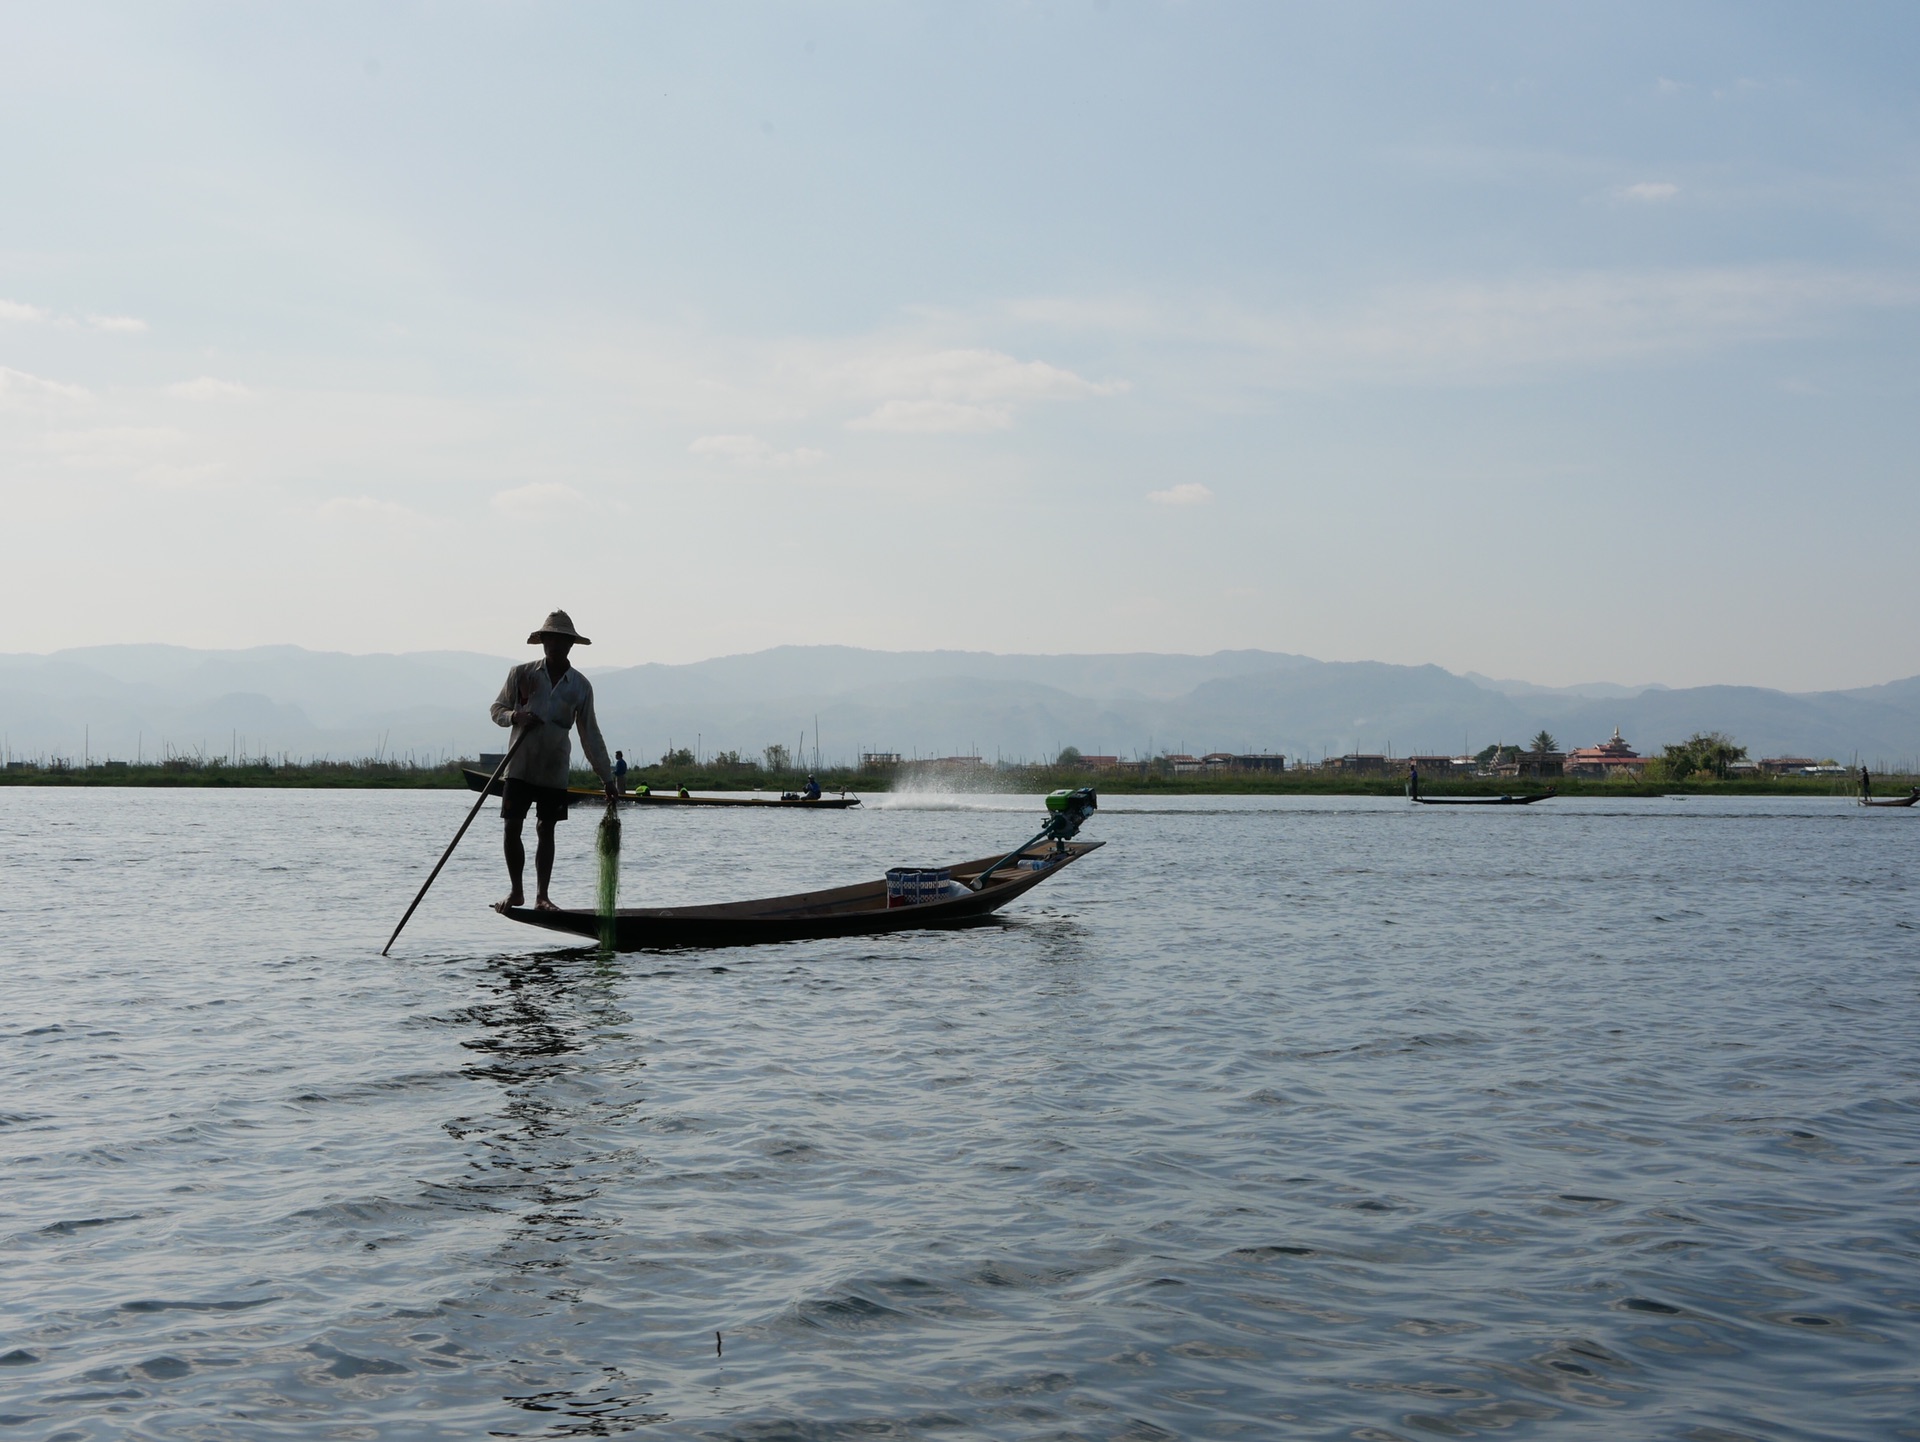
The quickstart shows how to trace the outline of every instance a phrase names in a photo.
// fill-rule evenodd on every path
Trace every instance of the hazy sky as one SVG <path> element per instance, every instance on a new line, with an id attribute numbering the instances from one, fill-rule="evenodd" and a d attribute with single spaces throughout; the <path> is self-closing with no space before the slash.
<path id="1" fill-rule="evenodd" d="M 0 29 L 0 652 L 114 641 L 509 652 L 551 605 L 569 606 L 605 662 L 685 660 L 791 641 L 1035 651 L 1266 647 L 1332 658 L 1423 662 L 1537 680 L 1845 686 L 1920 672 L 1920 486 L 1915 486 L 1920 302 L 1920 8 L 1906 5 L 1063 3 L 736 6 L 607 4 L 6 5 Z"/>

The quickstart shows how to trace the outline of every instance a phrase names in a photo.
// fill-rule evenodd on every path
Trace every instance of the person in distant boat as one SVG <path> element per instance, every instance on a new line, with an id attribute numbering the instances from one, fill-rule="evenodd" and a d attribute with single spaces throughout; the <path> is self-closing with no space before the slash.
<path id="1" fill-rule="evenodd" d="M 616 750 L 614 754 L 614 771 L 617 789 L 624 794 L 626 788 L 625 783 L 626 774 L 629 768 L 622 751 Z"/>
<path id="2" fill-rule="evenodd" d="M 1418 798 L 1419 779 L 1417 762 L 1409 760 L 1409 769 L 1408 794 L 1413 798 Z"/>
<path id="3" fill-rule="evenodd" d="M 809 774 L 802 793 L 802 798 L 806 800 L 819 800 L 822 793 L 819 784 L 813 775 Z"/>
<path id="4" fill-rule="evenodd" d="M 677 794 L 680 799 L 690 799 L 690 793 L 686 785 L 683 783 L 679 786 Z"/>
<path id="5" fill-rule="evenodd" d="M 1868 768 L 1864 764 L 1860 769 L 1860 782 L 1863 799 L 1869 799 L 1871 795 L 1870 786 L 1870 778 Z"/>
<path id="6" fill-rule="evenodd" d="M 544 648 L 545 659 L 513 666 L 490 711 L 495 724 L 513 729 L 513 750 L 507 769 L 502 807 L 505 857 L 510 880 L 510 894 L 496 909 L 524 906 L 522 826 L 529 809 L 537 809 L 536 909 L 559 910 L 548 896 L 555 851 L 554 826 L 568 816 L 568 785 L 571 763 L 570 728 L 578 731 L 583 752 L 610 799 L 617 794 L 616 777 L 596 721 L 591 683 L 567 659 L 574 644 L 592 644 L 577 632 L 567 612 L 555 610 L 527 640 Z"/>

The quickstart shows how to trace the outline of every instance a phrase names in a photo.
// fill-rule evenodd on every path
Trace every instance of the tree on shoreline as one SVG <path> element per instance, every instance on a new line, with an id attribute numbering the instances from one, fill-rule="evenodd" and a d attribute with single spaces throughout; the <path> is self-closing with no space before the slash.
<path id="1" fill-rule="evenodd" d="M 1684 780 L 1702 773 L 1718 779 L 1726 779 L 1733 763 L 1747 759 L 1747 748 L 1735 743 L 1732 737 L 1724 733 L 1714 732 L 1696 733 L 1684 742 L 1666 745 L 1661 758 L 1667 777 L 1672 780 Z"/>

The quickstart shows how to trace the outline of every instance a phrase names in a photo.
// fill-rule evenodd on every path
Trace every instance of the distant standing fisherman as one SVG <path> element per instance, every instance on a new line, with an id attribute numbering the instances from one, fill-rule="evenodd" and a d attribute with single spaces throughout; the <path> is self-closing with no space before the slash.
<path id="1" fill-rule="evenodd" d="M 520 744 L 508 767 L 501 813 L 505 824 L 504 848 L 511 890 L 496 909 L 524 906 L 522 825 L 529 809 L 537 808 L 536 909 L 559 910 L 548 896 L 555 851 L 554 825 L 568 816 L 571 749 L 567 730 L 577 727 L 585 757 L 602 781 L 609 799 L 616 795 L 616 779 L 596 720 L 591 683 L 567 659 L 572 646 L 592 643 L 578 633 L 566 611 L 555 610 L 527 641 L 544 647 L 545 659 L 512 667 L 490 713 L 497 725 L 514 728 L 513 739 Z"/>

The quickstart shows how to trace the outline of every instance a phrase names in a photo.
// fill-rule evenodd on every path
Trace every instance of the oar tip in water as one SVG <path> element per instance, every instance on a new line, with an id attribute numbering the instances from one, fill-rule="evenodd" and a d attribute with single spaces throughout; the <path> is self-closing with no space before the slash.
<path id="1" fill-rule="evenodd" d="M 381 954 L 387 956 L 392 945 L 422 901 L 502 775 L 530 729 L 516 736 L 445 850 L 396 926 Z"/>

